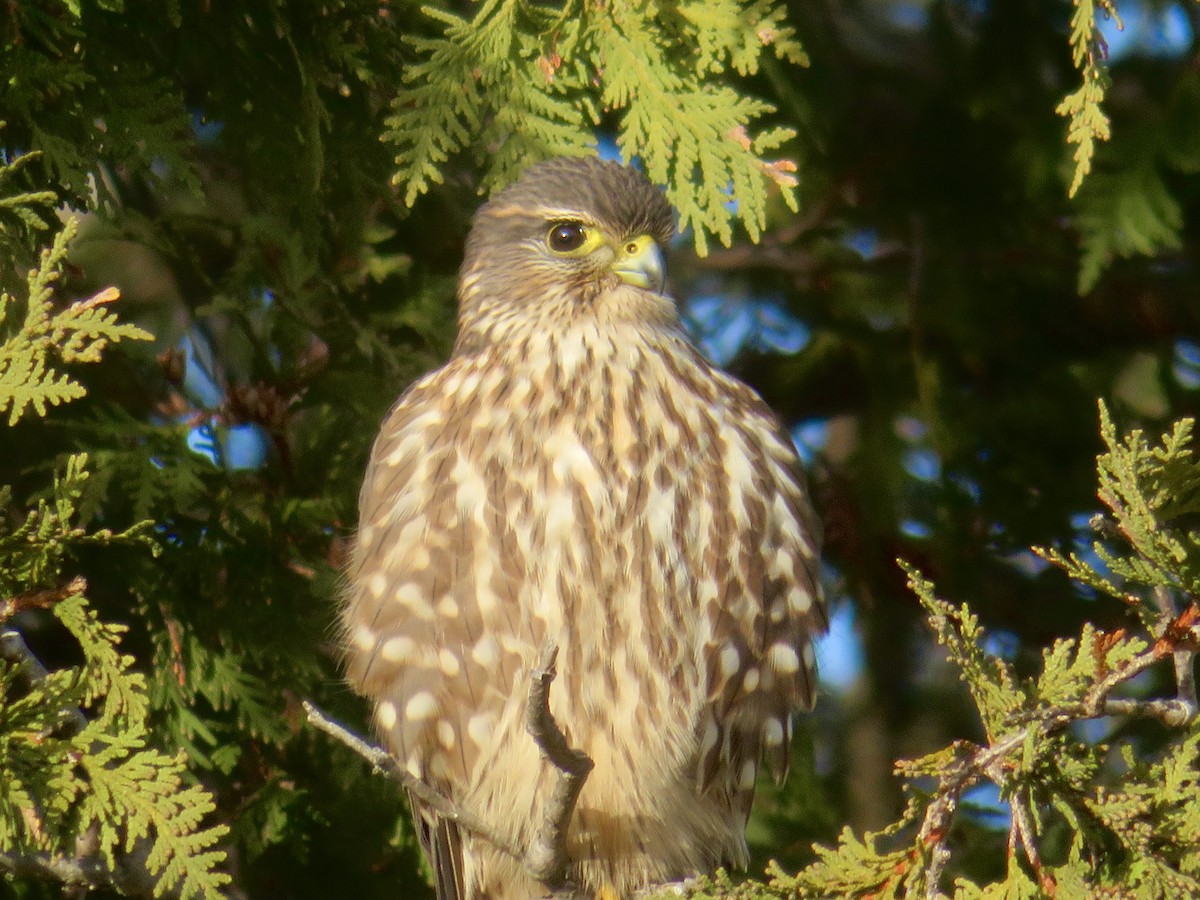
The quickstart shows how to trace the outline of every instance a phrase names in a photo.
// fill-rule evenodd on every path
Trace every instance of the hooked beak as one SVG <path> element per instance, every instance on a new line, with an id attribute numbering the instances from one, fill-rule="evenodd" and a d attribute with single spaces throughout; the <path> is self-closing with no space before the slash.
<path id="1" fill-rule="evenodd" d="M 665 270 L 662 252 L 653 238 L 649 236 L 643 235 L 625 241 L 617 250 L 617 257 L 612 266 L 612 271 L 628 284 L 662 293 L 665 280 Z"/>

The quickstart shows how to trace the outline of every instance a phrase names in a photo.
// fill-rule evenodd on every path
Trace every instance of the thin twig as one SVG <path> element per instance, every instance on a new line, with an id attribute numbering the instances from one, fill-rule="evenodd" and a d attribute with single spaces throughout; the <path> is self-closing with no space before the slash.
<path id="1" fill-rule="evenodd" d="M 302 704 L 309 722 L 346 746 L 369 763 L 375 773 L 381 774 L 400 785 L 439 815 L 519 861 L 523 860 L 524 854 L 498 834 L 481 819 L 443 795 L 402 767 L 387 751 L 366 741 L 326 715 L 310 701 L 304 700 Z"/>
<path id="2" fill-rule="evenodd" d="M 1030 812 L 1021 791 L 1014 791 L 1010 800 L 1011 814 L 1010 835 L 1015 836 L 1032 868 L 1042 889 L 1049 891 L 1053 885 L 1053 876 L 1044 869 L 1037 847 L 1035 830 L 1030 819 Z M 989 775 L 997 785 L 1003 785 L 1006 779 L 1003 770 L 995 771 L 989 770 Z M 1010 854 L 1014 851 L 1015 847 L 1010 846 Z"/>
<path id="3" fill-rule="evenodd" d="M 1198 708 L 1197 693 L 1194 668 L 1194 652 L 1187 649 L 1178 649 L 1173 654 L 1177 691 L 1177 703 L 1186 709 L 1186 719 L 1178 724 L 1185 724 L 1197 715 Z M 1155 604 L 1168 622 L 1175 622 L 1179 614 L 1178 607 L 1172 594 L 1168 589 L 1160 585 L 1153 589 L 1152 594 Z"/>
<path id="4" fill-rule="evenodd" d="M 528 698 L 526 728 L 546 759 L 558 770 L 558 775 L 546 809 L 545 819 L 525 857 L 526 868 L 542 883 L 553 890 L 566 885 L 566 870 L 569 859 L 566 848 L 567 832 L 581 791 L 594 766 L 593 761 L 583 751 L 570 747 L 549 708 L 549 689 L 556 676 L 557 647 L 548 642 L 542 649 L 538 668 L 532 673 Z"/>
<path id="5" fill-rule="evenodd" d="M 51 608 L 69 597 L 86 591 L 86 580 L 77 575 L 66 584 L 59 587 L 20 594 L 0 600 L 0 623 L 25 610 Z"/>

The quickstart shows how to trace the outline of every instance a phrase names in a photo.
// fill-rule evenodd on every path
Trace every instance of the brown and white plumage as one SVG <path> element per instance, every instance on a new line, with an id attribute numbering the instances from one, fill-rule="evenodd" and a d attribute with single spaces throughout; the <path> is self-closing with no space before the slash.
<path id="1" fill-rule="evenodd" d="M 400 762 L 520 847 L 534 838 L 551 777 L 523 723 L 528 675 L 546 638 L 561 648 L 550 708 L 569 740 L 596 762 L 572 821 L 568 845 L 572 876 L 587 892 L 606 887 L 623 895 L 641 887 L 746 859 L 744 827 L 761 758 L 780 776 L 787 766 L 791 713 L 811 706 L 816 688 L 811 638 L 826 625 L 816 576 L 819 535 L 793 448 L 771 412 L 750 389 L 709 365 L 686 340 L 672 300 L 659 292 L 656 248 L 673 232 L 672 213 L 661 193 L 633 170 L 593 159 L 558 159 L 536 166 L 479 210 L 459 283 L 459 336 L 450 362 L 409 387 L 382 424 L 362 491 L 360 523 L 344 617 L 349 678 L 375 703 L 377 728 Z M 420 807 L 413 809 L 438 880 L 439 897 L 530 897 L 540 892 L 514 861 Z"/>

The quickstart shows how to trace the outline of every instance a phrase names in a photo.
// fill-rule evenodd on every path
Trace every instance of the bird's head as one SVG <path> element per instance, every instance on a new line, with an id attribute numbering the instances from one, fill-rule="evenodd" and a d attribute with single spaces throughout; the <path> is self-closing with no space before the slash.
<path id="1" fill-rule="evenodd" d="M 589 317 L 602 321 L 675 321 L 674 304 L 664 294 L 663 249 L 675 230 L 673 213 L 663 194 L 637 171 L 617 163 L 588 158 L 557 158 L 530 167 L 519 180 L 486 203 L 477 214 L 468 240 L 459 285 L 459 344 L 490 343 L 533 330 L 562 327 Z"/>

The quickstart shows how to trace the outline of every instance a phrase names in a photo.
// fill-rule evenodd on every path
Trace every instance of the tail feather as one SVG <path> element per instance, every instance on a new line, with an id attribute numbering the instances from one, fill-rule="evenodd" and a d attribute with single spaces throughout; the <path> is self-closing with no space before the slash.
<path id="1" fill-rule="evenodd" d="M 458 826 L 419 804 L 415 799 L 410 797 L 414 814 L 414 820 L 418 825 L 418 837 L 434 875 L 437 900 L 467 900 L 463 869 L 462 841 Z"/>

